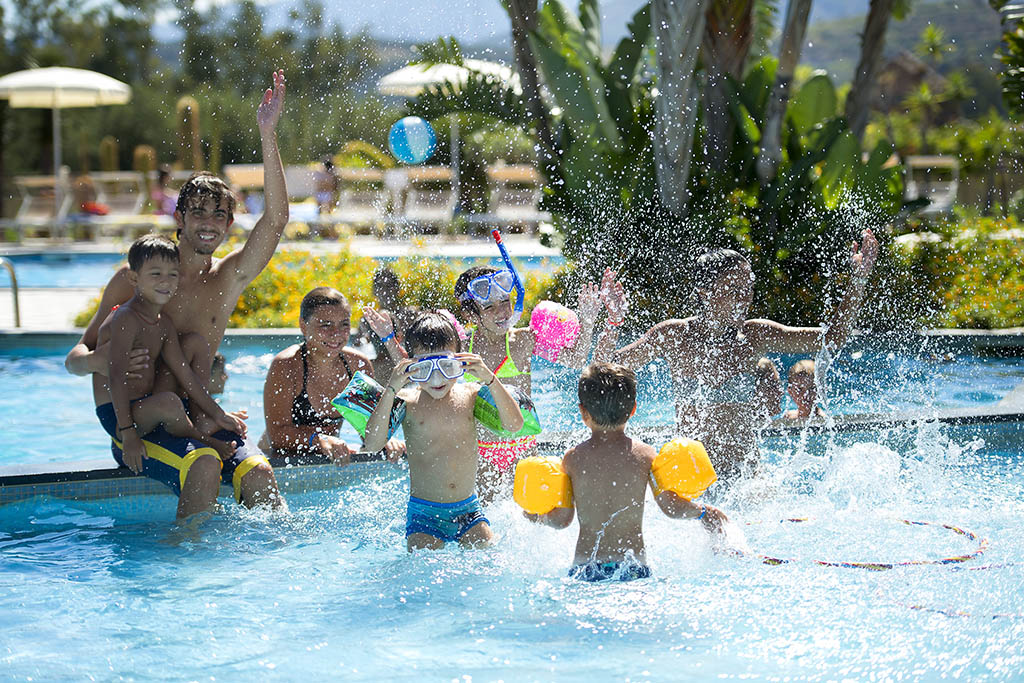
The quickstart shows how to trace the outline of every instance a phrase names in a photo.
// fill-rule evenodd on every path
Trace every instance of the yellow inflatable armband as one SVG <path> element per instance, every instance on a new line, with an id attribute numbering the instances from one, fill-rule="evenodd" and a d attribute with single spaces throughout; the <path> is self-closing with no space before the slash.
<path id="1" fill-rule="evenodd" d="M 545 514 L 557 507 L 569 508 L 573 507 L 571 481 L 562 466 L 561 459 L 556 457 L 530 457 L 519 461 L 516 466 L 513 492 L 515 502 L 527 512 L 533 514 Z"/>
<path id="2" fill-rule="evenodd" d="M 669 490 L 688 500 L 696 499 L 706 491 L 709 486 L 718 479 L 702 442 L 690 439 L 676 438 L 663 446 L 653 462 L 650 474 L 656 496 L 663 491 Z"/>

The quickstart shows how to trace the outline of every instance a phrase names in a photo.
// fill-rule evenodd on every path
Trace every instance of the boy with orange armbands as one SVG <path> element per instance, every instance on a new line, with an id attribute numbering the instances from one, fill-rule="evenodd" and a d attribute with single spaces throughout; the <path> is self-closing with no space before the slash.
<path id="1" fill-rule="evenodd" d="M 592 430 L 591 438 L 566 452 L 560 466 L 549 458 L 524 459 L 517 469 L 515 500 L 526 509 L 527 519 L 558 528 L 566 528 L 578 512 L 580 529 L 570 576 L 590 582 L 609 579 L 628 580 L 649 577 L 642 530 L 646 486 L 651 485 L 658 505 L 668 517 L 700 520 L 707 530 L 720 532 L 728 517 L 713 506 L 692 502 L 715 478 L 705 453 L 702 460 L 689 451 L 666 455 L 667 446 L 659 457 L 652 446 L 625 435 L 625 424 L 636 410 L 636 377 L 630 369 L 613 363 L 596 363 L 584 369 L 577 388 L 583 422 Z M 676 474 L 680 460 L 694 460 L 685 477 Z M 696 443 L 676 441 L 669 445 L 684 448 Z"/>

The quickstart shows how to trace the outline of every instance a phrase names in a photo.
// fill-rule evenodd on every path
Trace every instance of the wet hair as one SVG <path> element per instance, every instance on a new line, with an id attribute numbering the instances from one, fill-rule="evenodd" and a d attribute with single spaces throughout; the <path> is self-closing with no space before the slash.
<path id="1" fill-rule="evenodd" d="M 749 260 L 738 252 L 730 249 L 720 248 L 705 253 L 696 260 L 695 283 L 698 288 L 711 286 L 719 277 L 743 264 L 750 266 Z"/>
<path id="2" fill-rule="evenodd" d="M 300 306 L 300 318 L 303 323 L 310 319 L 317 308 L 324 306 L 341 306 L 350 311 L 352 311 L 347 299 L 342 293 L 333 288 L 325 286 L 320 286 L 313 289 L 304 296 Z"/>
<path id="3" fill-rule="evenodd" d="M 375 298 L 384 306 L 393 305 L 397 305 L 397 300 L 401 285 L 398 275 L 388 266 L 382 266 L 375 272 L 372 285 Z M 381 300 L 386 297 L 392 300 L 387 302 Z"/>
<path id="4" fill-rule="evenodd" d="M 604 427 L 617 427 L 626 423 L 636 407 L 637 381 L 634 372 L 625 366 L 613 363 L 593 363 L 584 369 L 578 383 L 578 395 L 580 404 L 587 412 L 597 425 Z"/>
<path id="5" fill-rule="evenodd" d="M 813 360 L 808 359 L 804 359 L 793 364 L 788 371 L 788 380 L 791 381 L 800 376 L 813 377 L 815 373 L 815 364 Z"/>
<path id="6" fill-rule="evenodd" d="M 136 239 L 129 248 L 128 255 L 129 268 L 135 272 L 139 272 L 147 261 L 158 258 L 178 263 L 179 259 L 179 251 L 177 245 L 165 236 L 150 234 Z"/>
<path id="7" fill-rule="evenodd" d="M 437 311 L 422 312 L 417 316 L 406 330 L 404 339 L 408 353 L 412 355 L 449 350 L 454 348 L 455 352 L 461 352 L 461 340 L 455 327 L 449 318 Z"/>
<path id="8" fill-rule="evenodd" d="M 464 299 L 462 297 L 468 290 L 469 282 L 481 276 L 497 272 L 501 269 L 489 265 L 484 266 L 476 266 L 467 270 L 460 275 L 455 283 L 454 292 L 457 299 L 463 312 L 470 314 L 480 315 L 481 309 L 478 303 L 471 297 Z"/>
<path id="9" fill-rule="evenodd" d="M 227 211 L 229 220 L 233 220 L 233 214 L 236 202 L 235 194 L 224 180 L 206 171 L 194 173 L 184 184 L 179 191 L 175 210 L 185 216 L 188 210 L 194 206 L 201 204 L 205 199 L 210 198 L 218 208 L 222 208 Z"/>

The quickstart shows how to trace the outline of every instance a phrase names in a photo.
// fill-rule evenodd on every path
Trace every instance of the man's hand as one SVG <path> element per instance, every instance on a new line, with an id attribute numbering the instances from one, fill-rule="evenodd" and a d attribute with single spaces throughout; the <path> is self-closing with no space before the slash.
<path id="1" fill-rule="evenodd" d="M 142 473 L 142 460 L 147 457 L 144 444 L 135 429 L 122 431 L 122 450 L 123 460 L 126 466 L 133 472 L 137 474 Z"/>
<path id="2" fill-rule="evenodd" d="M 268 89 L 264 92 L 262 100 L 257 112 L 257 120 L 261 135 L 269 135 L 275 131 L 283 110 L 286 88 L 286 83 L 283 69 L 273 73 L 273 87 Z"/>
<path id="3" fill-rule="evenodd" d="M 217 418 L 216 422 L 218 426 L 229 431 L 236 433 L 244 439 L 247 433 L 247 427 L 237 413 L 224 413 L 222 410 L 222 415 Z"/>
<path id="4" fill-rule="evenodd" d="M 617 272 L 607 268 L 603 275 L 600 290 L 600 296 L 608 312 L 608 319 L 615 324 L 620 324 L 623 320 L 628 311 L 628 299 L 622 284 L 617 278 Z"/>
<path id="5" fill-rule="evenodd" d="M 857 241 L 853 242 L 851 251 L 852 271 L 853 277 L 858 279 L 865 280 L 870 276 L 877 259 L 879 249 L 879 245 L 877 240 L 870 229 L 867 229 L 862 232 L 861 239 L 861 243 L 858 247 Z"/>
<path id="6" fill-rule="evenodd" d="M 390 335 L 394 332 L 395 328 L 391 315 L 388 311 L 381 309 L 379 310 L 369 306 L 363 306 L 363 315 L 372 331 L 382 339 Z"/>

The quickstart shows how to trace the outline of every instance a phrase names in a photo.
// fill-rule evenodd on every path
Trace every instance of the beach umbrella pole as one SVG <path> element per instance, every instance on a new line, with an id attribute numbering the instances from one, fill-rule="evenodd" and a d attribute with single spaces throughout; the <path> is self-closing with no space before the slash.
<path id="1" fill-rule="evenodd" d="M 55 101 L 52 111 L 53 141 L 53 156 L 55 188 L 55 198 L 54 219 L 57 220 L 63 199 L 62 189 L 60 183 L 62 156 L 61 128 L 60 121 L 60 108 Z"/>

